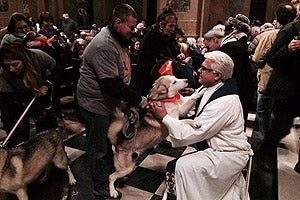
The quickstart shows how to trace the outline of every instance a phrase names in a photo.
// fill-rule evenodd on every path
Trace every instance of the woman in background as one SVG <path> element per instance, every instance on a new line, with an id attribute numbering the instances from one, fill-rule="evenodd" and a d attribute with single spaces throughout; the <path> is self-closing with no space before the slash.
<path id="1" fill-rule="evenodd" d="M 16 129 L 9 141 L 9 147 L 28 140 L 30 131 L 29 118 L 32 117 L 35 121 L 36 131 L 38 132 L 50 129 L 51 128 L 58 127 L 56 119 L 52 113 L 51 94 L 51 83 L 46 80 L 51 71 L 55 66 L 55 60 L 45 53 L 37 49 L 27 49 L 20 40 L 16 40 L 11 43 L 5 43 L 0 49 L 0 63 L 2 70 L 0 74 L 1 86 L 0 96 L 1 96 L 0 106 L 1 112 L 1 118 L 3 122 L 5 131 L 9 133 L 18 119 L 29 103 L 35 96 L 37 97 L 27 114 L 24 117 Z"/>

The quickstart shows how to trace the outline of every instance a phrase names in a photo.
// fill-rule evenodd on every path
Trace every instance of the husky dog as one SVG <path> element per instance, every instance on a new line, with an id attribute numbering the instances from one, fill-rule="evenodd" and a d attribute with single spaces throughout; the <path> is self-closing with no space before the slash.
<path id="1" fill-rule="evenodd" d="M 146 150 L 155 146 L 164 140 L 168 136 L 168 132 L 165 126 L 159 121 L 155 119 L 151 113 L 151 108 L 146 108 L 146 114 L 139 120 L 139 124 L 133 137 L 125 139 L 123 134 L 121 132 L 128 119 L 127 115 L 123 112 L 124 108 L 121 107 L 117 107 L 112 119 L 108 132 L 108 137 L 110 141 L 114 146 L 113 150 L 114 152 L 114 162 L 115 172 L 109 176 L 109 188 L 111 197 L 118 198 L 118 191 L 114 188 L 114 183 L 117 179 L 125 176 L 132 172 L 134 168 L 139 155 Z M 204 92 L 194 94 L 185 100 L 184 104 L 180 104 L 181 95 L 177 92 L 187 87 L 188 83 L 187 79 L 178 79 L 170 75 L 165 75 L 156 80 L 148 96 L 148 101 L 163 101 L 168 114 L 177 118 L 186 114 L 195 103 L 198 98 L 202 96 Z M 195 124 L 193 120 L 186 120 L 187 123 L 196 128 L 200 126 L 199 124 Z"/>
<path id="2" fill-rule="evenodd" d="M 67 171 L 70 185 L 75 185 L 76 181 L 72 172 L 68 164 L 68 159 L 66 154 L 64 150 L 63 139 L 63 131 L 59 131 L 58 129 L 53 129 L 39 133 L 27 142 L 15 147 L 10 148 L 8 149 L 4 148 L 0 148 L 0 192 L 12 193 L 16 195 L 19 200 L 28 200 L 27 185 L 37 179 L 52 162 L 55 166 L 59 168 Z"/>

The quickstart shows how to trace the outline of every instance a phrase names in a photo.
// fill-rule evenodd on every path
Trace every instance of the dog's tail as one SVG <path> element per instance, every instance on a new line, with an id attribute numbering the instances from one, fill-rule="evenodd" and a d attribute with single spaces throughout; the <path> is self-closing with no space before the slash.
<path id="1" fill-rule="evenodd" d="M 116 145 L 118 140 L 118 136 L 119 132 L 121 132 L 125 123 L 126 123 L 126 119 L 125 115 L 121 110 L 121 108 L 117 106 L 112 116 L 112 119 L 109 126 L 108 133 L 108 139 L 109 139 L 111 144 Z"/>

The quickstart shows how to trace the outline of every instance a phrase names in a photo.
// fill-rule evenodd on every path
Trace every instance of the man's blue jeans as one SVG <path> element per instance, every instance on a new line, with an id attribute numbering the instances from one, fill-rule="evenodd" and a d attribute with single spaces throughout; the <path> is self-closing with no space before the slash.
<path id="1" fill-rule="evenodd" d="M 256 120 L 258 124 L 259 130 L 260 133 L 262 138 L 260 139 L 264 139 L 266 132 L 270 130 L 271 129 L 272 121 L 272 112 L 274 103 L 274 99 L 268 95 L 258 92 L 257 95 L 257 104 L 256 109 L 257 113 L 256 116 Z"/>
<path id="2" fill-rule="evenodd" d="M 80 107 L 80 111 L 83 118 L 85 122 L 86 129 L 87 145 L 87 153 L 89 160 L 92 178 L 94 185 L 94 189 L 103 189 L 108 186 L 108 177 L 113 171 L 113 154 L 111 146 L 107 138 L 107 134 L 110 121 L 110 116 L 101 115 L 90 112 Z"/>

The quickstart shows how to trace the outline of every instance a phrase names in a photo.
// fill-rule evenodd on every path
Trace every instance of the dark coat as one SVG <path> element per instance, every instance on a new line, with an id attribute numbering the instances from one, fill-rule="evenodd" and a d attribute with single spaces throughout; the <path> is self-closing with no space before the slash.
<path id="1" fill-rule="evenodd" d="M 237 82 L 238 95 L 239 95 L 243 109 L 245 120 L 247 117 L 247 115 L 251 105 L 251 101 L 254 94 L 255 89 L 255 85 L 253 82 L 253 78 L 251 72 L 250 60 L 249 59 L 247 49 L 245 45 L 239 41 L 235 41 L 233 42 L 229 42 L 221 46 L 219 50 L 229 55 L 232 59 L 234 63 L 233 75 L 231 76 L 236 78 Z"/>
<path id="2" fill-rule="evenodd" d="M 156 59 L 163 59 L 163 57 L 167 58 L 171 58 L 175 59 L 180 51 L 178 44 L 174 37 L 169 37 L 161 34 L 158 29 L 152 28 L 144 37 L 141 44 L 140 51 L 138 56 L 137 67 L 132 77 L 132 86 L 136 89 L 143 95 L 147 95 L 152 87 L 154 80 L 150 75 L 151 70 L 156 63 Z"/>
<path id="3" fill-rule="evenodd" d="M 296 35 L 300 35 L 300 20 L 298 19 L 297 21 L 289 23 L 282 28 L 278 33 L 273 45 L 267 55 L 266 58 L 267 63 L 273 68 L 277 68 L 281 69 L 281 72 L 288 76 L 294 82 L 295 88 L 295 92 L 293 98 L 293 103 L 290 105 L 293 105 L 293 109 L 295 112 L 295 116 L 300 116 L 300 80 L 299 76 L 300 72 L 300 50 L 292 52 L 288 52 L 288 46 L 290 42 Z"/>

